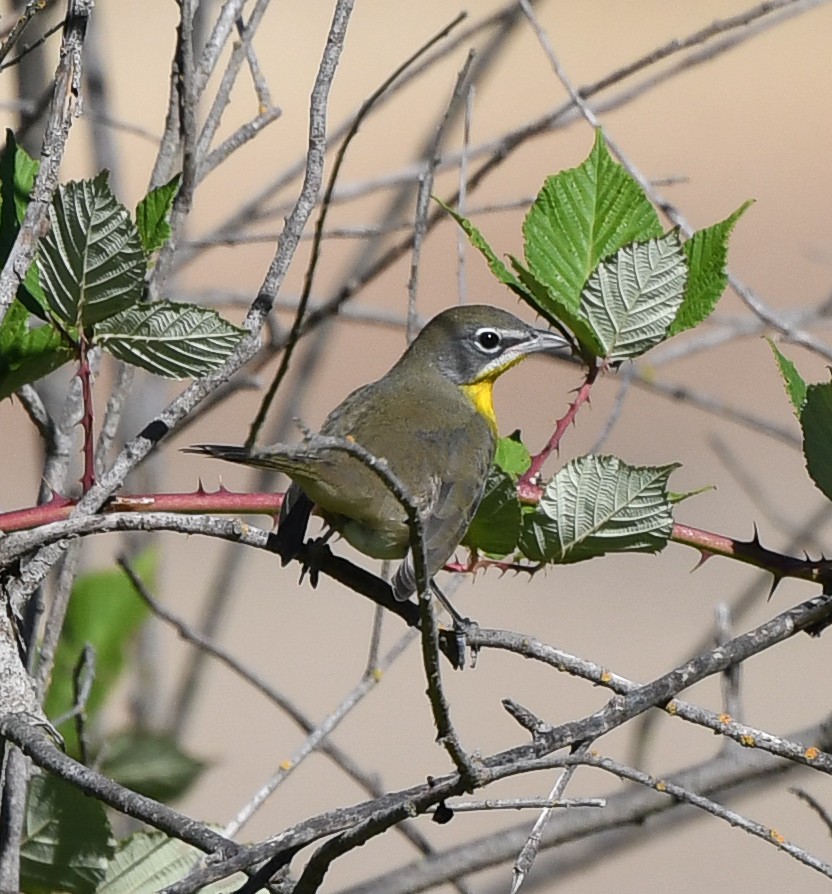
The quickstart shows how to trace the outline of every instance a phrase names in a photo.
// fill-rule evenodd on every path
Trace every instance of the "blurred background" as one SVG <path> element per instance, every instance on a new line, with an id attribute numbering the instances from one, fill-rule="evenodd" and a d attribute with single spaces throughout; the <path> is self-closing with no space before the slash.
<path id="1" fill-rule="evenodd" d="M 572 83 L 584 87 L 720 21 L 745 16 L 744 27 L 721 27 L 590 98 L 609 136 L 696 229 L 723 219 L 748 198 L 755 200 L 732 236 L 729 265 L 783 329 L 804 328 L 821 343 L 829 341 L 824 309 L 832 296 L 832 168 L 828 161 L 832 134 L 832 6 L 822 3 L 771 3 L 768 15 L 739 0 L 689 3 L 540 0 L 534 9 Z M 710 323 L 643 358 L 626 393 L 619 374 L 604 377 L 546 473 L 570 457 L 598 449 L 639 465 L 679 462 L 674 491 L 713 488 L 677 507 L 676 521 L 747 540 L 757 527 L 766 547 L 797 553 L 830 554 L 829 506 L 805 474 L 797 426 L 763 333 L 772 335 L 809 381 L 827 379 L 827 359 L 760 323 L 748 305 L 729 290 Z M 414 183 L 470 48 L 481 64 L 470 101 L 467 167 L 472 173 L 502 145 L 511 150 L 465 199 L 467 211 L 499 253 L 522 254 L 522 215 L 547 175 L 582 162 L 593 144 L 593 130 L 576 115 L 515 144 L 509 136 L 561 107 L 568 98 L 527 20 L 515 11 L 474 32 L 372 112 L 347 153 L 311 298 L 323 304 L 413 226 Z M 693 574 L 699 555 L 673 543 L 659 556 L 620 556 L 551 570 L 530 580 L 489 573 L 459 587 L 455 603 L 482 625 L 523 631 L 638 682 L 652 680 L 712 642 L 716 606 L 732 605 L 738 633 L 813 595 L 808 584 L 786 581 L 767 602 L 769 578 L 737 564 L 714 558 Z M 289 1 L 269 6 L 252 45 L 280 116 L 200 184 L 166 295 L 211 303 L 238 321 L 258 291 L 300 181 L 295 170 L 306 150 L 309 97 L 332 14 L 332 4 Z M 215 639 L 319 722 L 359 683 L 367 660 L 374 613 L 368 601 L 326 580 L 314 591 L 272 556 L 217 541 L 165 534 L 153 538 L 163 557 L 158 597 L 175 613 L 198 626 L 221 575 L 229 578 Z M 177 807 L 198 818 L 225 824 L 299 747 L 304 734 L 247 684 L 210 662 L 184 708 L 179 691 L 193 653 L 167 626 L 156 622 L 141 641 L 142 662 L 108 721 L 117 726 L 136 710 L 150 725 L 179 725 L 186 749 L 211 763 L 197 787 Z M 678 893 L 717 889 L 821 891 L 824 878 L 760 842 L 692 809 L 542 854 L 529 879 L 527 890 L 636 891 L 672 885 Z M 131 209 L 147 190 L 164 125 L 177 18 L 176 3 L 97 4 L 89 38 L 105 89 L 85 99 L 85 114 L 73 127 L 61 179 L 87 177 L 106 164 L 119 198 Z M 266 427 L 268 439 L 299 437 L 293 417 L 314 428 L 351 389 L 383 374 L 405 347 L 409 252 L 351 296 L 341 312 L 304 340 Z M 418 647 L 414 642 L 332 736 L 385 789 L 404 788 L 451 769 L 445 752 L 436 744 Z M 484 652 L 475 669 L 445 676 L 462 743 L 485 754 L 525 741 L 499 700 L 512 697 L 554 725 L 605 705 L 609 692 L 507 655 Z M 353 14 L 329 106 L 329 132 L 334 132 L 397 66 L 461 10 L 448 2 L 401 4 L 363 0 Z M 819 721 L 828 712 L 829 634 L 816 641 L 800 635 L 742 668 L 741 720 L 783 736 Z M 131 491 L 189 491 L 198 484 L 250 490 L 257 480 L 247 472 L 177 452 L 194 442 L 243 443 L 277 356 L 225 401 L 170 438 L 128 486 Z M 463 297 L 533 315 L 493 280 L 449 219 L 429 232 L 420 264 L 417 305 L 422 320 Z M 495 400 L 503 434 L 519 427 L 532 450 L 542 446 L 581 379 L 571 365 L 534 357 L 498 383 Z M 786 789 L 797 782 L 832 809 L 832 783 L 819 774 L 798 774 L 717 798 L 825 860 L 832 860 L 828 829 Z M 327 758 L 314 754 L 289 777 L 239 834 L 241 840 L 260 839 L 324 810 L 367 797 Z M 36 496 L 41 468 L 37 436 L 14 401 L 5 401 L 0 412 L 6 462 L 0 465 L 2 509 L 30 505 Z M 642 767 L 663 776 L 714 756 L 722 740 L 662 717 L 642 746 Z M 391 831 L 334 864 L 324 890 L 342 891 L 419 857 L 402 837 Z M 415 821 L 438 850 L 535 820 L 529 813 L 459 815 L 446 827 Z M 183 385 L 145 381 L 124 422 L 124 438 L 132 437 Z M 449 130 L 434 193 L 447 198 L 458 188 L 463 125 L 457 116 Z M 258 98 L 245 73 L 235 88 L 216 141 L 221 141 L 258 113 Z M 303 281 L 309 242 L 303 242 L 278 301 L 278 324 L 287 327 Z M 566 791 L 572 797 L 626 791 L 614 778 L 583 768 Z M 512 779 L 486 792 L 486 796 L 547 795 L 554 777 L 538 774 Z M 86 555 L 87 567 L 108 567 L 125 542 L 114 535 L 97 539 Z M 625 762 L 633 758 L 633 723 L 593 747 Z M 686 699 L 721 711 L 720 683 L 714 678 L 683 694 Z M 506 891 L 510 866 L 476 875 L 471 890 Z M 449 39 L 508 6 L 479 0 Z M 19 127 L 18 83 L 2 79 L 7 127 Z M 57 35 L 35 55 L 51 80 L 57 55 Z M 383 652 L 404 632 L 393 618 L 383 623 Z M 98 394 L 103 406 L 113 371 L 104 367 Z M 95 115 L 108 120 L 105 145 L 96 140 Z M 217 5 L 203 3 L 203 22 L 214 22 Z"/>

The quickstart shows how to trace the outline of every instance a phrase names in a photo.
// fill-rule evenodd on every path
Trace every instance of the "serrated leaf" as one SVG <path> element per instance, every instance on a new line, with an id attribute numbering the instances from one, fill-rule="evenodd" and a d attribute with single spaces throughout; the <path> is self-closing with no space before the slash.
<path id="1" fill-rule="evenodd" d="M 599 129 L 589 158 L 577 168 L 566 170 L 547 178 L 523 224 L 526 261 L 531 272 L 559 302 L 577 313 L 583 287 L 600 260 L 611 255 L 627 244 L 660 236 L 662 230 L 657 214 L 637 182 L 610 155 Z"/>
<path id="2" fill-rule="evenodd" d="M 510 436 L 498 438 L 495 454 L 494 464 L 505 473 L 518 477 L 527 471 L 531 463 L 529 450 L 520 438 L 519 430 Z"/>
<path id="3" fill-rule="evenodd" d="M 40 241 L 37 261 L 39 279 L 50 310 L 65 324 L 85 327 L 101 321 L 129 307 L 141 297 L 147 265 L 139 234 L 126 209 L 112 195 L 107 180 L 108 174 L 105 170 L 93 180 L 75 181 L 58 188 L 50 210 L 51 231 Z"/>
<path id="4" fill-rule="evenodd" d="M 832 500 L 832 383 L 810 384 L 806 390 L 806 396 L 799 413 L 803 436 L 803 447 L 807 470 L 814 483 L 828 499 Z"/>
<path id="5" fill-rule="evenodd" d="M 75 894 L 92 894 L 104 877 L 107 866 L 114 852 L 114 844 L 109 823 L 102 804 L 60 778 L 48 775 L 38 775 L 31 780 L 28 792 L 24 833 L 20 853 L 21 889 L 26 892 L 71 892 Z"/>
<path id="6" fill-rule="evenodd" d="M 520 534 L 521 520 L 521 511 L 516 489 L 514 477 L 496 467 L 492 467 L 480 505 L 462 542 L 464 545 L 490 555 L 502 557 L 514 551 Z"/>
<path id="7" fill-rule="evenodd" d="M 671 232 L 660 238 L 624 246 L 610 259 L 601 263 L 588 280 L 581 297 L 581 312 L 598 337 L 603 349 L 603 356 L 612 362 L 638 357 L 664 339 L 682 301 L 687 277 L 687 264 L 678 234 Z"/>
<path id="8" fill-rule="evenodd" d="M 39 380 L 73 358 L 73 353 L 64 343 L 60 333 L 47 324 L 30 329 L 28 309 L 16 298 L 10 306 L 0 326 L 0 400 L 10 396 L 22 386 Z"/>
<path id="9" fill-rule="evenodd" d="M 53 720 L 68 712 L 73 706 L 73 672 L 83 648 L 88 642 L 95 650 L 96 666 L 95 679 L 87 706 L 88 717 L 92 719 L 104 703 L 120 675 L 127 659 L 127 648 L 134 635 L 149 614 L 149 608 L 136 593 L 133 585 L 120 568 L 83 574 L 74 585 L 56 656 L 51 680 L 44 708 L 48 717 Z M 149 588 L 153 590 L 157 559 L 151 550 L 135 558 L 134 568 Z M 66 741 L 66 752 L 77 757 L 78 749 L 74 724 L 68 722 L 61 725 L 60 730 Z"/>
<path id="10" fill-rule="evenodd" d="M 150 191 L 139 203 L 136 209 L 136 224 L 145 252 L 148 256 L 160 248 L 170 238 L 171 232 L 169 221 L 170 214 L 181 180 L 181 174 L 177 174 L 165 184 Z"/>
<path id="11" fill-rule="evenodd" d="M 688 260 L 689 272 L 684 299 L 669 330 L 670 336 L 696 326 L 710 315 L 727 286 L 727 270 L 728 240 L 737 221 L 753 202 L 749 200 L 723 221 L 695 233 L 683 246 Z"/>
<path id="12" fill-rule="evenodd" d="M 771 338 L 766 338 L 769 344 L 777 362 L 784 384 L 787 393 L 794 409 L 796 417 L 800 418 L 800 412 L 806 399 L 807 384 L 800 375 L 793 362 L 780 351 Z"/>
<path id="13" fill-rule="evenodd" d="M 190 304 L 160 301 L 133 307 L 101 323 L 95 330 L 95 342 L 121 360 L 162 376 L 173 378 L 198 377 L 221 366 L 233 352 L 247 333 L 227 322 L 213 310 Z"/>
<path id="14" fill-rule="evenodd" d="M 672 531 L 672 505 L 668 496 L 667 483 L 670 474 L 679 464 L 656 467 L 633 467 L 615 457 L 590 455 L 573 460 L 560 470 L 548 484 L 536 510 L 524 514 L 520 550 L 530 560 L 560 563 L 576 562 L 613 552 L 658 552 L 665 546 Z"/>
<path id="15" fill-rule="evenodd" d="M 204 854 L 193 847 L 178 840 L 169 838 L 159 832 L 138 832 L 121 842 L 107 869 L 105 878 L 95 894 L 153 894 L 184 878 L 203 859 Z M 202 894 L 221 894 L 238 890 L 247 877 L 241 873 L 236 874 L 201 889 Z"/>
<path id="16" fill-rule="evenodd" d="M 553 323 L 562 323 L 571 331 L 585 356 L 592 357 L 603 356 L 603 349 L 592 329 L 579 313 L 573 311 L 571 307 L 563 304 L 555 294 L 550 292 L 545 284 L 538 281 L 532 273 L 515 256 L 509 256 L 512 265 L 518 277 L 530 296 L 529 300 L 537 312 Z"/>
<path id="17" fill-rule="evenodd" d="M 102 751 L 101 772 L 130 789 L 160 802 L 167 803 L 185 794 L 200 776 L 206 767 L 205 763 L 185 753 L 170 736 L 145 730 L 126 730 L 107 740 Z"/>

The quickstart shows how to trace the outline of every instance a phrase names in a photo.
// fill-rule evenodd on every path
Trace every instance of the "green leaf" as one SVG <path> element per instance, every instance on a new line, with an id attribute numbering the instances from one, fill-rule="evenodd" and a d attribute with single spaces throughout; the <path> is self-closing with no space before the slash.
<path id="1" fill-rule="evenodd" d="M 28 155 L 25 150 L 17 145 L 13 133 L 7 129 L 5 146 L 0 157 L 0 264 L 5 264 L 16 238 L 30 200 L 30 196 L 39 168 L 39 162 Z M 42 293 L 38 285 L 34 263 L 28 272 L 16 295 L 32 313 L 44 320 L 48 318 Z"/>
<path id="2" fill-rule="evenodd" d="M 671 336 L 697 325 L 710 315 L 727 286 L 727 273 L 726 268 L 729 237 L 737 221 L 753 202 L 749 200 L 723 221 L 697 232 L 685 243 L 684 248 L 688 260 L 689 272 L 684 300 L 669 330 Z"/>
<path id="3" fill-rule="evenodd" d="M 557 295 L 551 292 L 544 283 L 538 281 L 532 273 L 515 256 L 509 256 L 511 263 L 524 287 L 530 296 L 529 300 L 537 312 L 553 323 L 560 323 L 568 327 L 577 340 L 585 357 L 603 357 L 603 349 L 592 329 L 583 317 L 569 306 L 561 302 Z"/>
<path id="4" fill-rule="evenodd" d="M 800 413 L 806 398 L 807 384 L 800 375 L 794 363 L 780 351 L 771 338 L 766 338 L 775 356 L 784 384 L 786 391 L 793 406 L 796 416 L 800 419 Z"/>
<path id="5" fill-rule="evenodd" d="M 108 172 L 104 171 L 93 180 L 71 182 L 59 188 L 50 209 L 51 230 L 40 242 L 38 254 L 38 274 L 49 308 L 60 321 L 71 326 L 87 326 L 103 320 L 131 306 L 141 297 L 147 265 L 140 237 L 125 207 L 116 201 L 109 188 Z"/>
<path id="6" fill-rule="evenodd" d="M 204 857 L 201 851 L 181 841 L 169 838 L 159 832 L 138 832 L 121 842 L 107 870 L 106 877 L 95 894 L 154 894 L 182 879 L 197 866 Z M 238 890 L 247 877 L 241 873 L 236 873 L 228 878 L 200 889 L 202 894 L 221 894 Z"/>
<path id="7" fill-rule="evenodd" d="M 107 740 L 102 752 L 101 772 L 130 789 L 153 799 L 167 803 L 185 794 L 204 771 L 207 764 L 183 752 L 173 739 L 167 735 L 144 730 L 126 730 Z"/>
<path id="8" fill-rule="evenodd" d="M 462 542 L 466 546 L 487 554 L 501 557 L 513 552 L 517 544 L 521 527 L 521 510 L 517 495 L 514 476 L 492 466 L 481 502 Z"/>
<path id="9" fill-rule="evenodd" d="M 48 302 L 40 282 L 37 257 L 30 265 L 16 295 L 24 305 L 32 314 L 45 322 L 51 322 Z M 66 326 L 74 330 L 75 326 Z"/>
<path id="10" fill-rule="evenodd" d="M 190 304 L 159 301 L 134 307 L 108 319 L 95 328 L 95 342 L 121 360 L 143 368 L 155 374 L 172 378 L 198 377 L 222 366 L 246 335 L 246 330 L 233 326 L 212 310 Z"/>
<path id="11" fill-rule="evenodd" d="M 181 174 L 177 174 L 167 183 L 150 191 L 139 203 L 136 209 L 136 223 L 145 253 L 149 256 L 164 245 L 171 235 L 171 229 L 169 219 L 175 197 L 177 193 L 181 179 Z"/>
<path id="12" fill-rule="evenodd" d="M 0 158 L 0 261 L 5 263 L 27 209 L 31 192 L 39 169 L 39 163 L 17 144 L 13 132 L 7 128 L 5 146 Z"/>
<path id="13" fill-rule="evenodd" d="M 832 383 L 810 384 L 806 390 L 806 396 L 799 413 L 803 436 L 803 449 L 808 473 L 817 487 L 823 492 L 826 497 L 832 500 Z"/>
<path id="14" fill-rule="evenodd" d="M 527 446 L 520 440 L 520 432 L 516 431 L 511 436 L 499 438 L 497 444 L 494 461 L 495 465 L 504 472 L 518 477 L 527 471 L 531 463 L 531 459 Z"/>
<path id="15" fill-rule="evenodd" d="M 492 273 L 499 282 L 509 287 L 519 296 L 530 303 L 531 298 L 524 286 L 511 272 L 505 264 L 488 243 L 480 232 L 468 218 L 466 218 L 434 196 L 434 200 L 456 221 L 466 234 L 472 246 L 481 252 L 487 262 Z M 531 306 L 535 306 L 534 301 Z"/>
<path id="16" fill-rule="evenodd" d="M 583 164 L 547 178 L 524 222 L 525 257 L 530 271 L 560 303 L 577 313 L 583 287 L 600 260 L 613 254 L 627 244 L 660 236 L 662 230 L 657 214 L 639 185 L 626 170 L 613 160 L 598 129 L 592 152 Z"/>
<path id="17" fill-rule="evenodd" d="M 66 713 L 73 707 L 73 672 L 83 648 L 88 642 L 94 648 L 96 659 L 95 680 L 87 707 L 88 717 L 93 719 L 106 700 L 124 667 L 128 645 L 143 622 L 149 615 L 149 609 L 136 593 L 133 585 L 120 568 L 86 574 L 79 578 L 74 587 L 56 655 L 52 678 L 45 704 L 46 715 L 53 720 Z M 153 590 L 158 559 L 152 551 L 147 551 L 135 559 L 134 566 L 142 580 Z M 67 720 L 59 729 L 67 741 L 67 752 L 73 756 L 78 754 L 77 740 L 73 723 Z"/>
<path id="18" fill-rule="evenodd" d="M 613 552 L 657 552 L 664 548 L 672 531 L 672 505 L 668 495 L 667 484 L 670 473 L 680 466 L 673 464 L 657 467 L 633 467 L 615 457 L 590 455 L 573 460 L 560 470 L 548 484 L 537 508 L 525 514 L 520 549 L 530 560 L 560 563 L 576 562 Z"/>
<path id="19" fill-rule="evenodd" d="M 601 263 L 589 279 L 582 294 L 582 312 L 601 343 L 604 357 L 613 362 L 638 357 L 663 340 L 683 298 L 688 268 L 677 232 L 672 232 L 660 238 L 623 247 L 609 260 Z"/>
<path id="20" fill-rule="evenodd" d="M 31 329 L 29 325 L 29 311 L 18 299 L 14 299 L 0 326 L 0 400 L 10 396 L 22 386 L 38 380 L 73 358 L 73 351 L 65 345 L 59 332 L 47 324 Z"/>
<path id="21" fill-rule="evenodd" d="M 109 823 L 102 804 L 60 778 L 47 775 L 37 775 L 31 780 L 28 792 L 25 825 L 20 854 L 21 889 L 28 894 L 55 892 L 72 892 L 76 894 L 92 894 L 102 880 L 115 848 Z"/>

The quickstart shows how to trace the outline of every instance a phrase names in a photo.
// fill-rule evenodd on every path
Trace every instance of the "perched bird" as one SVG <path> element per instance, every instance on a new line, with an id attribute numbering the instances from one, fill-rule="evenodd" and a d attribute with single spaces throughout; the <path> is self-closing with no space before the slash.
<path id="1" fill-rule="evenodd" d="M 466 533 L 481 500 L 495 452 L 497 429 L 491 387 L 501 374 L 531 353 L 569 351 L 569 343 L 558 334 L 533 328 L 510 313 L 487 305 L 464 305 L 442 311 L 425 326 L 392 369 L 377 381 L 358 388 L 328 415 L 320 434 L 353 442 L 386 463 L 417 505 L 423 523 L 426 570 L 430 579 L 448 561 Z M 284 473 L 293 480 L 282 506 L 277 531 L 278 550 L 285 565 L 302 547 L 310 512 L 316 507 L 327 524 L 361 552 L 377 559 L 404 559 L 392 582 L 395 598 L 406 601 L 415 591 L 417 585 L 405 510 L 384 481 L 357 458 L 342 451 L 322 449 L 312 457 L 297 448 L 279 445 L 248 451 L 242 447 L 207 444 L 193 446 L 189 451 Z"/>

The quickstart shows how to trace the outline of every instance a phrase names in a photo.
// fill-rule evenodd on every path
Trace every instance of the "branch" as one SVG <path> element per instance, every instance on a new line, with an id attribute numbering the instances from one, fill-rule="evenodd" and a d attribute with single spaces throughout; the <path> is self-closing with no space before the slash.
<path id="1" fill-rule="evenodd" d="M 23 714 L 6 714 L 0 718 L 0 737 L 18 746 L 36 765 L 57 775 L 121 813 L 143 822 L 206 853 L 223 858 L 240 853 L 241 847 L 208 827 L 154 800 L 133 792 L 95 771 L 80 764 L 65 754 Z"/>

